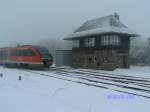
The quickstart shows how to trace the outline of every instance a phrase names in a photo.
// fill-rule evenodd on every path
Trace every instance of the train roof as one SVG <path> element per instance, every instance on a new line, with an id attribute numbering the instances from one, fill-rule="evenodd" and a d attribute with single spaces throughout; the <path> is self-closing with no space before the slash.
<path id="1" fill-rule="evenodd" d="M 43 46 L 33 45 L 22 45 L 15 48 L 19 48 L 22 47 L 29 48 L 33 47 L 36 48 L 45 48 Z"/>
<path id="2" fill-rule="evenodd" d="M 35 45 L 20 45 L 22 46 L 12 47 L 6 47 L 0 48 L 0 50 L 8 50 L 17 49 L 21 49 L 34 48 L 46 48 L 41 46 Z"/>
<path id="3" fill-rule="evenodd" d="M 14 48 L 8 47 L 2 47 L 4 48 L 0 48 L 0 50 L 9 50 Z"/>

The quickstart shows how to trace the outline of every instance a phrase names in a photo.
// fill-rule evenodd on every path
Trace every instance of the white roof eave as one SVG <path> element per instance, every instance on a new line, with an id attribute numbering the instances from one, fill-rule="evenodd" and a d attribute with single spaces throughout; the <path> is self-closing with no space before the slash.
<path id="1" fill-rule="evenodd" d="M 132 35 L 138 36 L 139 35 L 128 28 L 126 27 L 116 27 L 112 26 L 114 27 L 110 26 L 105 26 L 107 27 L 97 28 L 99 29 L 88 30 L 80 32 L 76 32 L 69 35 L 65 38 L 65 40 L 74 39 L 72 38 L 82 37 L 90 35 L 101 34 L 110 33 L 114 33 L 112 32 L 117 33 Z"/>

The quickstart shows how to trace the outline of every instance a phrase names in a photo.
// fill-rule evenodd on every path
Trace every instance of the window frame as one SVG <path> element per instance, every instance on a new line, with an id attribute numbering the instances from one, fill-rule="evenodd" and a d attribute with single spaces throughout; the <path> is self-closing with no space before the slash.
<path id="1" fill-rule="evenodd" d="M 80 46 L 80 41 L 78 40 L 73 40 L 72 45 L 73 48 L 79 48 Z"/>
<path id="2" fill-rule="evenodd" d="M 84 46 L 87 47 L 94 47 L 95 45 L 95 38 L 93 37 L 89 38 L 85 38 L 84 41 Z"/>
<path id="3" fill-rule="evenodd" d="M 121 44 L 121 40 L 120 36 L 116 35 L 105 35 L 101 37 L 101 45 L 103 46 L 112 45 L 119 46 Z"/>

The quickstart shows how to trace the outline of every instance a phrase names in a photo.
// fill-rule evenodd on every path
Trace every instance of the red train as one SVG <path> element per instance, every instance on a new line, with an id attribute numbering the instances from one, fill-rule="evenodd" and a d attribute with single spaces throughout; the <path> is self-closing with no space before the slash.
<path id="1" fill-rule="evenodd" d="M 14 48 L 0 48 L 0 64 L 10 66 L 24 67 L 35 68 L 47 68 L 52 65 L 53 61 L 53 57 L 52 56 L 46 48 L 38 46 L 26 45 L 22 46 L 21 46 Z"/>

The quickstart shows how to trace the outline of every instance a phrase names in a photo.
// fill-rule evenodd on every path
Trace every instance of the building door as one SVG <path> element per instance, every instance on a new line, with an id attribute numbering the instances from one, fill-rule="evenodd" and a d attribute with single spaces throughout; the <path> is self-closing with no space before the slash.
<path id="1" fill-rule="evenodd" d="M 128 67 L 128 63 L 127 56 L 125 55 L 123 55 L 123 62 L 122 65 L 123 63 L 122 67 L 124 68 L 127 68 Z"/>

